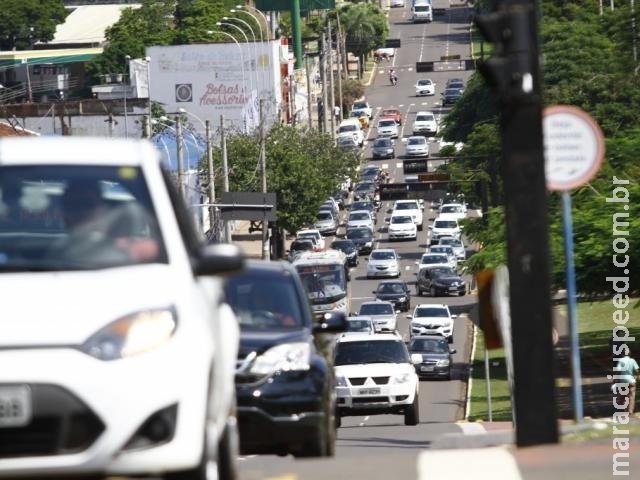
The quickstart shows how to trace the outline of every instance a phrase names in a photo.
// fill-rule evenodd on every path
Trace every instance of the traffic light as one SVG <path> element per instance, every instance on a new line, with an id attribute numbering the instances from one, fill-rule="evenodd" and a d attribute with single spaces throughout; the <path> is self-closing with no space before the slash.
<path id="1" fill-rule="evenodd" d="M 476 15 L 474 21 L 479 31 L 487 41 L 493 44 L 493 55 L 487 60 L 480 60 L 477 65 L 480 72 L 485 78 L 488 84 L 495 88 L 503 102 L 508 103 L 515 101 L 520 101 L 539 92 L 539 82 L 536 33 L 537 26 L 533 2 L 508 0 L 497 1 L 497 9 L 490 13 Z"/>

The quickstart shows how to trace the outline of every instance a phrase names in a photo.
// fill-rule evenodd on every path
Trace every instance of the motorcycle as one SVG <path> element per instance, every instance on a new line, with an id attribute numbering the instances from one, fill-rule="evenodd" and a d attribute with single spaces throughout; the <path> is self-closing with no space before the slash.
<path id="1" fill-rule="evenodd" d="M 396 86 L 397 82 L 397 75 L 396 75 L 393 74 L 389 76 L 390 81 L 393 86 Z"/>

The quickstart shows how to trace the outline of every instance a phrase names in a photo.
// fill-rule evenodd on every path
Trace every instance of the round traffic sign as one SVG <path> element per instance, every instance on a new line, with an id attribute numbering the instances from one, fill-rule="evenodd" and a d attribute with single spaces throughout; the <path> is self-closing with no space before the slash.
<path id="1" fill-rule="evenodd" d="M 560 191 L 566 191 L 585 184 L 597 173 L 604 158 L 604 136 L 599 126 L 589 114 L 577 107 L 565 105 L 559 105 L 546 108 L 543 112 L 543 132 L 546 182 L 549 190 Z"/>

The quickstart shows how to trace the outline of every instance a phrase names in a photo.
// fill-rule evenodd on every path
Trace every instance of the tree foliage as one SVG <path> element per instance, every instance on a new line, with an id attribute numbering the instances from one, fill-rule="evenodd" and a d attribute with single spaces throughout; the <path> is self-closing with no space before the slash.
<path id="1" fill-rule="evenodd" d="M 23 0 L 19 2 L 3 2 L 4 7 L 0 11 L 0 50 L 4 51 L 32 49 L 35 42 L 47 42 L 53 39 L 58 24 L 62 23 L 68 14 L 61 0 Z"/>

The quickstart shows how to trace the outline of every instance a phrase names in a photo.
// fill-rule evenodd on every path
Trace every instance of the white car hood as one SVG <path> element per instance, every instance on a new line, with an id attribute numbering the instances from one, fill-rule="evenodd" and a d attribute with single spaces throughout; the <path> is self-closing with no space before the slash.
<path id="1" fill-rule="evenodd" d="M 3 293 L 0 305 L 0 346 L 11 345 L 59 345 L 80 344 L 101 327 L 125 315 L 147 308 L 159 308 L 174 305 L 184 288 L 175 277 L 175 270 L 166 265 L 151 265 L 96 271 L 29 273 L 3 273 L 0 277 L 0 289 Z"/>
<path id="2" fill-rule="evenodd" d="M 396 375 L 406 373 L 415 373 L 415 369 L 411 363 L 375 363 L 373 364 L 344 365 L 335 367 L 336 375 L 347 377 L 364 377 L 375 376 L 375 377 Z"/>
<path id="3" fill-rule="evenodd" d="M 414 324 L 423 326 L 426 325 L 430 325 L 447 326 L 453 323 L 453 320 L 443 317 L 419 317 L 411 320 L 411 323 Z"/>

